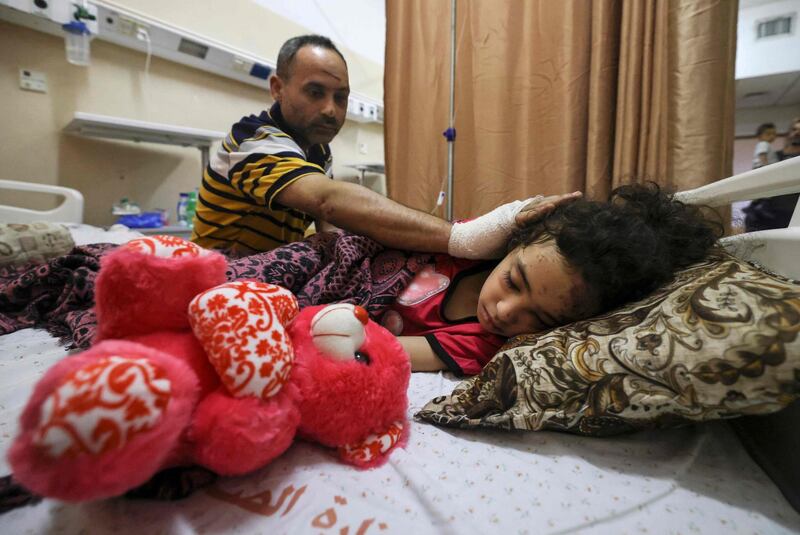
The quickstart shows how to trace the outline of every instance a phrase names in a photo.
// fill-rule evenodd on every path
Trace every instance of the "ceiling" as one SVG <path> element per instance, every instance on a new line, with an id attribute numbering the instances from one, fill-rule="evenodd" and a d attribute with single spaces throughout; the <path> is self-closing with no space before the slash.
<path id="1" fill-rule="evenodd" d="M 739 9 L 743 9 L 753 7 L 760 5 L 777 2 L 775 0 L 739 0 Z"/>
<path id="2" fill-rule="evenodd" d="M 736 109 L 749 108 L 756 108 L 778 106 L 786 106 L 800 104 L 800 72 L 790 72 L 736 80 Z"/>
<path id="3" fill-rule="evenodd" d="M 341 45 L 380 65 L 384 64 L 385 30 L 385 0 L 379 0 L 253 0 L 258 4 L 312 31 L 330 37 L 337 45 Z"/>

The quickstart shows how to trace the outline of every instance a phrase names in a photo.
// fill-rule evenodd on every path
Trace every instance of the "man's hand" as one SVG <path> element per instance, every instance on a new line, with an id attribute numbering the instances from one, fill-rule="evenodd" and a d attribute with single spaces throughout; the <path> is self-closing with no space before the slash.
<path id="1" fill-rule="evenodd" d="M 526 200 L 518 200 L 502 205 L 475 219 L 464 222 L 454 223 L 452 227 L 447 252 L 452 256 L 471 259 L 502 258 L 506 252 L 507 243 L 515 228 L 543 217 L 557 206 L 571 202 L 581 196 L 580 191 L 569 194 L 544 197 L 539 196 Z"/>
<path id="2" fill-rule="evenodd" d="M 541 219 L 553 211 L 556 207 L 570 203 L 582 197 L 580 190 L 572 193 L 559 195 L 541 196 L 534 197 L 527 202 L 517 214 L 515 220 L 517 227 L 521 227 L 527 224 L 537 221 Z"/>

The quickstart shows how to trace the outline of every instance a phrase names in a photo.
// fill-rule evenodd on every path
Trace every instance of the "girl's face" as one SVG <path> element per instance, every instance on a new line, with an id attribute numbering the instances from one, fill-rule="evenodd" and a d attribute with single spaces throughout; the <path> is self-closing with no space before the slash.
<path id="1" fill-rule="evenodd" d="M 572 269 L 558 250 L 554 242 L 550 241 L 518 247 L 509 253 L 491 273 L 482 287 L 478 302 L 477 317 L 484 330 L 506 337 L 541 331 L 589 316 L 595 312 L 585 283 L 580 275 Z"/>

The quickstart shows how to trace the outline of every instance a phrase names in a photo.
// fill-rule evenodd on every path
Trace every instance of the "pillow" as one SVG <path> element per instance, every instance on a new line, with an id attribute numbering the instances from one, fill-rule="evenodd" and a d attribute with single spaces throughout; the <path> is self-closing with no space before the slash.
<path id="1" fill-rule="evenodd" d="M 596 436 L 751 414 L 765 414 L 779 410 L 800 395 L 800 285 L 764 271 L 723 252 L 717 252 L 708 259 L 679 272 L 671 282 L 644 299 L 598 317 L 532 335 L 516 337 L 503 346 L 481 373 L 458 384 L 451 394 L 433 399 L 417 415 L 418 419 L 446 426 L 532 430 L 549 429 Z"/>
<path id="2" fill-rule="evenodd" d="M 0 223 L 0 266 L 19 266 L 31 262 L 41 263 L 51 258 L 68 253 L 75 245 L 68 229 L 62 224 L 43 222 L 35 222 L 31 223 Z"/>

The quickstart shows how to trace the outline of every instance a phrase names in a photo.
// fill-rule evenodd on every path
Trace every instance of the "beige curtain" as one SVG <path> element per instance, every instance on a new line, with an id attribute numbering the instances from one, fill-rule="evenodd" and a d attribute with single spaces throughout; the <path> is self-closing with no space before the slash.
<path id="1" fill-rule="evenodd" d="M 581 190 L 592 198 L 602 198 L 616 185 L 650 179 L 672 189 L 685 189 L 729 176 L 732 162 L 735 50 L 737 1 L 700 0 L 458 0 L 457 8 L 454 205 L 454 218 L 472 217 L 513 198 Z M 387 31 L 385 74 L 385 148 L 389 194 L 398 201 L 431 212 L 446 176 L 447 144 L 441 133 L 448 127 L 450 26 L 450 0 L 386 1 Z"/>

